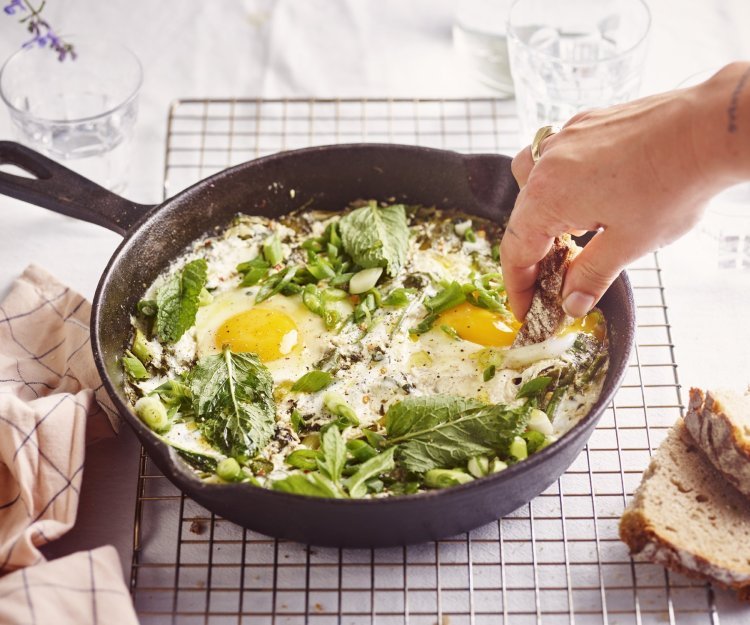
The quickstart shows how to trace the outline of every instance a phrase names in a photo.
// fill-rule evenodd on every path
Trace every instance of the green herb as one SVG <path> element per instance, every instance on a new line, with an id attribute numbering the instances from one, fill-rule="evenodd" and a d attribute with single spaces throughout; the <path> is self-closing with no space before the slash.
<path id="1" fill-rule="evenodd" d="M 329 479 L 319 472 L 312 472 L 308 473 L 295 473 L 281 480 L 273 481 L 272 488 L 279 491 L 294 494 L 304 495 L 316 497 L 339 498 L 342 496 L 338 488 Z"/>
<path id="2" fill-rule="evenodd" d="M 202 433 L 207 440 L 226 454 L 233 457 L 241 455 L 251 456 L 266 446 L 274 432 L 275 406 L 272 393 L 273 383 L 271 374 L 254 353 L 233 353 L 227 348 L 220 354 L 203 357 L 189 372 L 187 382 L 193 398 L 193 408 Z"/>
<path id="3" fill-rule="evenodd" d="M 467 483 L 473 481 L 474 477 L 462 471 L 447 469 L 431 469 L 425 473 L 425 485 L 431 488 L 444 488 Z"/>
<path id="4" fill-rule="evenodd" d="M 157 394 L 161 399 L 164 404 L 170 407 L 178 406 L 183 407 L 187 404 L 190 404 L 192 396 L 188 387 L 183 383 L 179 381 L 170 379 L 163 383 L 154 390 L 152 394 Z"/>
<path id="5" fill-rule="evenodd" d="M 298 268 L 294 266 L 290 266 L 272 275 L 266 280 L 256 294 L 255 304 L 260 303 L 282 291 L 286 286 L 290 284 L 296 273 Z"/>
<path id="6" fill-rule="evenodd" d="M 432 314 L 437 315 L 464 302 L 466 297 L 459 283 L 454 281 L 449 284 L 434 296 L 425 299 L 424 304 L 426 309 Z"/>
<path id="7" fill-rule="evenodd" d="M 493 364 L 487 367 L 483 372 L 483 381 L 487 382 L 494 378 L 496 374 L 496 366 Z"/>
<path id="8" fill-rule="evenodd" d="M 517 399 L 524 398 L 529 398 L 536 397 L 543 394 L 552 381 L 552 378 L 548 376 L 540 376 L 528 381 L 520 388 L 516 396 Z"/>
<path id="9" fill-rule="evenodd" d="M 338 484 L 341 478 L 346 458 L 346 447 L 340 432 L 337 427 L 330 426 L 325 429 L 321 435 L 321 443 L 320 450 L 322 457 L 318 458 L 317 463 L 318 467 L 334 484 Z"/>
<path id="10" fill-rule="evenodd" d="M 237 271 L 244 277 L 240 283 L 240 287 L 248 287 L 253 286 L 266 277 L 270 269 L 270 264 L 261 257 L 256 257 L 255 259 L 242 263 L 237 266 Z"/>
<path id="11" fill-rule="evenodd" d="M 392 205 L 378 208 L 376 201 L 371 201 L 368 205 L 354 210 L 343 216 L 338 222 L 343 248 L 361 268 L 384 267 L 391 277 L 395 276 L 406 260 L 409 232 L 404 205 Z"/>
<path id="12" fill-rule="evenodd" d="M 422 473 L 434 468 L 451 468 L 464 465 L 473 456 L 495 453 L 506 453 L 510 442 L 524 430 L 529 413 L 529 407 L 511 408 L 504 405 L 485 405 L 473 399 L 443 395 L 428 397 L 411 397 L 391 406 L 386 415 L 387 445 L 398 445 L 399 459 L 408 471 Z"/>
<path id="13" fill-rule="evenodd" d="M 369 444 L 376 449 L 378 449 L 382 447 L 386 439 L 383 435 L 368 429 L 363 429 L 362 432 L 366 439 Z"/>
<path id="14" fill-rule="evenodd" d="M 318 450 L 306 449 L 297 449 L 288 455 L 285 460 L 286 463 L 293 467 L 308 471 L 316 470 L 318 468 L 317 461 L 320 456 L 320 452 Z"/>
<path id="15" fill-rule="evenodd" d="M 322 390 L 331 384 L 334 378 L 329 371 L 313 370 L 301 376 L 292 386 L 291 390 L 295 392 L 313 393 Z"/>
<path id="16" fill-rule="evenodd" d="M 186 264 L 182 271 L 170 277 L 158 292 L 157 297 L 156 333 L 161 342 L 174 343 L 194 324 L 197 311 L 200 294 L 206 283 L 207 265 L 205 259 L 197 259 Z"/>
<path id="17" fill-rule="evenodd" d="M 360 439 L 347 441 L 346 446 L 348 451 L 356 462 L 364 462 L 377 455 L 378 455 L 378 451 L 366 442 Z"/>
<path id="18" fill-rule="evenodd" d="M 394 458 L 395 449 L 391 448 L 363 463 L 354 475 L 347 479 L 346 483 L 346 487 L 349 493 L 352 498 L 361 498 L 366 494 L 367 488 L 365 483 L 369 480 L 394 469 L 395 465 Z"/>
<path id="19" fill-rule="evenodd" d="M 382 306 L 397 307 L 401 307 L 406 306 L 409 302 L 409 295 L 414 293 L 414 289 L 408 289 L 401 287 L 399 287 L 390 292 L 382 301 Z"/>
<path id="20" fill-rule="evenodd" d="M 493 244 L 491 247 L 491 257 L 494 262 L 498 263 L 500 260 L 500 246 L 497 244 Z"/>
<path id="21" fill-rule="evenodd" d="M 130 351 L 126 351 L 125 354 L 122 358 L 123 367 L 127 375 L 133 380 L 143 380 L 151 377 L 141 360 L 135 356 Z"/>
<path id="22" fill-rule="evenodd" d="M 270 266 L 277 266 L 283 259 L 283 252 L 280 241 L 277 235 L 273 234 L 265 240 L 262 246 L 262 250 L 263 256 Z"/>
<path id="23" fill-rule="evenodd" d="M 291 412 L 290 419 L 291 425 L 293 430 L 298 434 L 304 423 L 303 419 L 300 413 L 296 408 Z"/>

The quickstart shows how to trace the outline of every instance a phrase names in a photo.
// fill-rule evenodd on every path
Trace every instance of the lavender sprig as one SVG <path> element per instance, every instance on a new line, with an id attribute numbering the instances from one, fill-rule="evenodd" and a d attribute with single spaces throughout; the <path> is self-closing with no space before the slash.
<path id="1" fill-rule="evenodd" d="M 57 53 L 59 61 L 63 61 L 67 58 L 75 59 L 76 55 L 73 45 L 62 40 L 53 30 L 47 21 L 42 18 L 41 14 L 45 5 L 45 0 L 37 8 L 33 7 L 29 0 L 9 0 L 8 4 L 2 8 L 5 14 L 11 16 L 18 14 L 22 16 L 18 23 L 25 23 L 27 30 L 33 37 L 22 44 L 25 49 L 36 45 L 40 47 L 48 47 Z"/>

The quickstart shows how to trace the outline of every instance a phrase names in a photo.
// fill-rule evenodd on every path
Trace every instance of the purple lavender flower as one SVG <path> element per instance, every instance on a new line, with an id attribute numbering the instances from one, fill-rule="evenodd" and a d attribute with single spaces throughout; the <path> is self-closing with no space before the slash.
<path id="1" fill-rule="evenodd" d="M 29 15 L 24 15 L 19 21 L 27 24 L 26 29 L 33 36 L 21 45 L 24 49 L 35 45 L 39 47 L 48 47 L 57 53 L 59 62 L 65 60 L 68 56 L 72 59 L 77 58 L 72 44 L 64 42 L 41 16 L 41 12 L 44 6 L 44 1 L 38 8 L 34 8 L 28 0 L 10 0 L 3 10 L 8 15 L 14 15 L 16 11 L 23 12 L 29 11 Z"/>
<path id="2" fill-rule="evenodd" d="M 25 12 L 26 8 L 21 0 L 11 0 L 8 5 L 5 6 L 3 10 L 8 15 L 14 15 L 17 10 Z"/>

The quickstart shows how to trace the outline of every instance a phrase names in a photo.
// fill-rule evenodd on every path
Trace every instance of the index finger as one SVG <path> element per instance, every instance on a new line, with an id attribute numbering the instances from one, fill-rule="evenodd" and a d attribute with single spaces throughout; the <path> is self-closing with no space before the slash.
<path id="1" fill-rule="evenodd" d="M 527 198 L 527 191 L 525 186 L 519 193 L 502 240 L 500 250 L 501 264 L 508 301 L 511 309 L 517 319 L 522 320 L 528 311 L 534 292 L 538 269 L 537 264 L 549 252 L 555 236 L 563 232 L 555 232 L 554 225 L 541 222 L 539 213 L 533 213 Z"/>

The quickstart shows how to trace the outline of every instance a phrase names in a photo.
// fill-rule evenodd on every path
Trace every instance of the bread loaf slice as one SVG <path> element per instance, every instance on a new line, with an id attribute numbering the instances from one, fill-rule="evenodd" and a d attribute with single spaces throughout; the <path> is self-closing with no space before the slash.
<path id="1" fill-rule="evenodd" d="M 562 307 L 562 289 L 565 274 L 571 262 L 581 249 L 575 243 L 569 235 L 565 234 L 561 237 L 555 238 L 553 245 L 548 254 L 539 262 L 539 271 L 536 283 L 536 289 L 529 310 L 512 346 L 517 347 L 541 342 L 555 335 L 562 327 L 573 320 L 566 315 Z"/>
<path id="2" fill-rule="evenodd" d="M 690 400 L 685 420 L 686 426 L 696 443 L 712 464 L 724 475 L 725 479 L 746 496 L 750 498 L 750 395 L 744 395 L 728 390 L 703 391 L 693 387 L 690 391 Z"/>
<path id="3" fill-rule="evenodd" d="M 750 600 L 750 506 L 744 496 L 727 484 L 723 476 L 703 457 L 681 419 L 672 429 L 653 457 L 633 498 L 622 516 L 619 527 L 620 538 L 629 546 L 631 554 L 662 565 L 677 572 L 711 581 L 722 587 L 735 590 L 741 600 Z"/>

